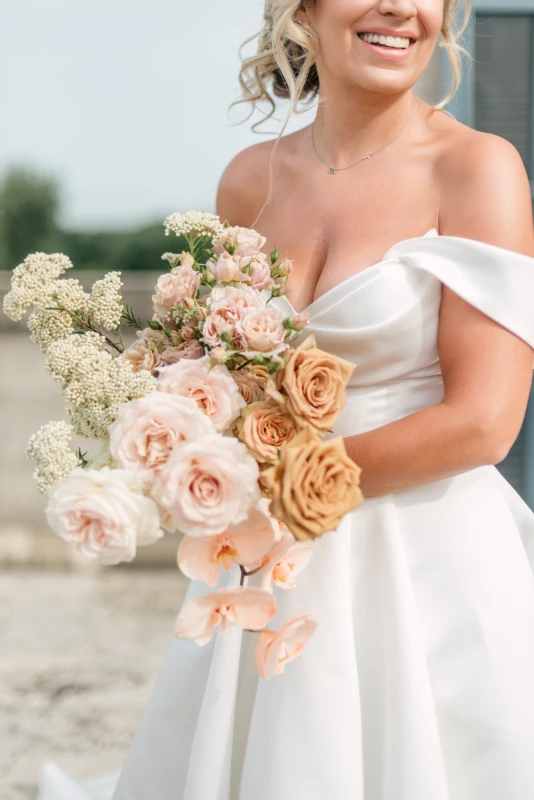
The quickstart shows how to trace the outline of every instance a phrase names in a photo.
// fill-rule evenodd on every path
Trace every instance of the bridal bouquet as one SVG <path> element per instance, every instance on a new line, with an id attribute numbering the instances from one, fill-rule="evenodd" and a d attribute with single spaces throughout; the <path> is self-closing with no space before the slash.
<path id="1" fill-rule="evenodd" d="M 268 678 L 299 654 L 317 626 L 308 612 L 291 618 L 278 632 L 265 628 L 277 612 L 273 587 L 291 589 L 312 555 L 316 538 L 336 528 L 344 515 L 362 502 L 358 468 L 346 454 L 342 437 L 325 440 L 345 401 L 345 387 L 355 366 L 317 348 L 313 333 L 292 347 L 307 325 L 306 313 L 287 317 L 270 301 L 284 293 L 293 262 L 262 251 L 266 239 L 254 230 L 224 225 L 216 215 L 192 211 L 167 217 L 164 232 L 183 237 L 187 249 L 162 255 L 169 269 L 156 280 L 152 317 L 144 326 L 122 299 L 120 272 L 109 272 L 86 293 L 77 280 L 60 277 L 73 265 L 65 254 L 31 253 L 13 272 L 11 289 L 4 299 L 4 312 L 15 321 L 31 311 L 27 324 L 33 341 L 42 349 L 48 373 L 61 385 L 70 422 L 49 422 L 30 438 L 27 453 L 36 463 L 34 475 L 38 489 L 49 494 L 46 516 L 54 531 L 73 547 L 106 565 L 133 560 L 137 547 L 157 541 L 165 532 L 182 534 L 177 563 L 187 578 L 204 581 L 215 590 L 185 604 L 177 618 L 175 636 L 196 640 L 201 646 L 232 623 L 259 634 L 255 659 L 261 677 Z M 217 588 L 219 569 L 231 570 L 236 563 L 242 573 L 239 587 Z M 88 451 L 71 449 L 73 434 L 89 439 Z M 126 347 L 122 333 L 127 325 L 136 328 L 135 342 Z M 247 576 L 262 572 L 259 588 L 246 586 Z"/>

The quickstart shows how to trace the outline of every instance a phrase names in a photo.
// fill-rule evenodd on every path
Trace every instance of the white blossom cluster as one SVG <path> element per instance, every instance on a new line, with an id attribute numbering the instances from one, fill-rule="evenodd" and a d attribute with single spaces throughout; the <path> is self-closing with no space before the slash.
<path id="1" fill-rule="evenodd" d="M 103 279 L 96 281 L 93 285 L 88 306 L 89 316 L 92 322 L 96 325 L 111 331 L 115 330 L 119 327 L 123 311 L 123 301 L 121 291 L 123 284 L 120 277 L 121 273 L 118 271 L 111 271 L 105 275 Z"/>
<path id="2" fill-rule="evenodd" d="M 168 216 L 165 220 L 165 235 L 169 235 L 170 232 L 174 232 L 178 236 L 182 235 L 189 238 L 194 238 L 202 236 L 217 237 L 223 231 L 224 227 L 217 215 L 195 211 L 189 211 L 185 213 L 174 213 Z"/>
<path id="3" fill-rule="evenodd" d="M 70 450 L 70 443 L 73 432 L 73 427 L 64 421 L 46 423 L 29 440 L 26 452 L 27 456 L 36 462 L 36 467 L 33 476 L 38 489 L 41 493 L 45 493 L 55 481 L 62 479 L 68 476 L 70 472 L 80 465 L 78 457 Z"/>
<path id="4" fill-rule="evenodd" d="M 53 284 L 57 283 L 57 279 L 66 270 L 73 267 L 71 260 L 62 253 L 48 254 L 38 252 L 29 255 L 13 271 L 11 283 L 11 290 L 4 296 L 3 307 L 4 312 L 11 320 L 19 321 L 31 307 L 40 303 L 44 298 L 44 294 L 48 294 L 48 289 Z"/>
<path id="5" fill-rule="evenodd" d="M 53 280 L 49 285 L 43 287 L 41 299 L 35 304 L 34 309 L 28 320 L 28 327 L 31 333 L 31 338 L 45 353 L 52 343 L 67 336 L 72 333 L 77 325 L 72 313 L 85 314 L 88 308 L 89 297 L 77 279 Z M 56 306 L 65 309 L 64 311 L 53 310 Z"/>
<path id="6" fill-rule="evenodd" d="M 76 433 L 85 437 L 100 439 L 106 438 L 108 434 L 108 427 L 115 419 L 121 406 L 133 399 L 145 396 L 156 389 L 156 380 L 147 370 L 133 371 L 131 365 L 122 359 L 114 357 L 103 348 L 104 338 L 95 332 L 89 332 L 81 335 L 73 334 L 52 344 L 47 351 L 46 368 L 54 380 L 61 384 L 66 402 L 66 406 Z"/>
<path id="7" fill-rule="evenodd" d="M 170 252 L 166 252 L 161 256 L 162 260 L 168 261 L 170 268 L 174 268 L 181 263 L 181 258 L 182 258 L 181 254 L 178 254 Z"/>

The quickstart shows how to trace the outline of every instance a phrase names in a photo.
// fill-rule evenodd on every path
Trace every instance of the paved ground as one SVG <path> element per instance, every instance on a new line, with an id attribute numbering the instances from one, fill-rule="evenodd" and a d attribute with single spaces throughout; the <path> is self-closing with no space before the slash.
<path id="1" fill-rule="evenodd" d="M 97 573 L 25 571 L 0 573 L 0 797 L 4 800 L 34 800 L 40 764 L 47 759 L 56 760 L 79 781 L 119 767 L 129 746 L 172 634 L 173 623 L 188 584 L 177 570 L 145 571 L 111 568 Z"/>

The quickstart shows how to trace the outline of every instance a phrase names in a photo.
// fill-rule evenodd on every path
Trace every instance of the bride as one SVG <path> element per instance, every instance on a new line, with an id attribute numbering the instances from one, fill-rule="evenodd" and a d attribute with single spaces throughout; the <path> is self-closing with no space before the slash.
<path id="1" fill-rule="evenodd" d="M 257 55 L 244 61 L 240 76 L 246 101 L 290 99 L 290 115 L 300 100 L 320 97 L 315 121 L 298 132 L 247 148 L 231 161 L 218 184 L 217 213 L 233 225 L 256 226 L 281 253 L 295 258 L 287 296 L 273 300 L 290 313 L 307 312 L 318 346 L 356 363 L 345 406 L 335 428 L 362 471 L 363 506 L 345 517 L 337 531 L 323 536 L 296 587 L 277 600 L 281 620 L 309 608 L 320 625 L 303 654 L 272 681 L 259 678 L 253 665 L 254 634 L 235 629 L 202 647 L 187 640 L 173 640 L 115 789 L 112 800 L 517 800 L 534 798 L 534 515 L 493 465 L 504 459 L 521 428 L 532 379 L 534 338 L 534 242 L 529 181 L 517 150 L 502 138 L 472 130 L 414 96 L 413 87 L 427 66 L 440 35 L 449 55 L 456 89 L 460 80 L 458 38 L 466 24 L 454 30 L 454 0 L 269 0 Z M 73 785 L 46 798 L 104 796 L 103 787 L 83 791 Z M 219 585 L 239 583 L 239 575 L 231 572 Z M 191 584 L 186 600 L 205 590 Z M 56 786 L 69 778 L 55 771 Z"/>

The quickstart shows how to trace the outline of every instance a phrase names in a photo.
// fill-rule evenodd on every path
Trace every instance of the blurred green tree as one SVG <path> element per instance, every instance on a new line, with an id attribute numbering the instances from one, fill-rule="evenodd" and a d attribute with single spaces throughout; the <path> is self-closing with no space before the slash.
<path id="1" fill-rule="evenodd" d="M 55 179 L 27 167 L 15 165 L 7 170 L 0 185 L 0 261 L 3 268 L 13 269 L 27 254 L 39 250 L 52 252 L 57 249 L 59 238 L 57 222 L 60 200 L 59 185 Z"/>
<path id="2" fill-rule="evenodd" d="M 153 270 L 160 273 L 166 270 L 167 264 L 162 262 L 161 255 L 166 251 L 180 252 L 187 247 L 183 237 L 165 236 L 163 221 L 125 230 L 96 231 L 92 232 L 61 229 L 57 223 L 60 206 L 60 187 L 56 180 L 27 167 L 13 165 L 6 172 L 0 184 L 0 269 L 12 269 L 30 253 L 39 251 L 66 253 L 77 269 L 105 271 Z"/>

